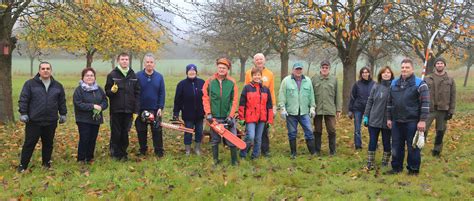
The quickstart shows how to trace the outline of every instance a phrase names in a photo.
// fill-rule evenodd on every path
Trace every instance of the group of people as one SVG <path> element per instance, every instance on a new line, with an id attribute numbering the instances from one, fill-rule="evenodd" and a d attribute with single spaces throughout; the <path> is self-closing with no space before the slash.
<path id="1" fill-rule="evenodd" d="M 194 134 L 194 153 L 200 156 L 204 120 L 211 124 L 215 122 L 224 124 L 229 131 L 237 135 L 236 123 L 245 126 L 245 137 L 246 149 L 239 151 L 231 142 L 224 140 L 231 152 L 231 165 L 238 165 L 238 156 L 245 158 L 250 154 L 251 159 L 270 155 L 269 142 L 269 130 L 279 109 L 281 118 L 286 121 L 291 158 L 297 158 L 297 124 L 302 126 L 308 150 L 311 155 L 321 155 L 322 122 L 324 121 L 328 135 L 329 155 L 336 155 L 336 119 L 340 117 L 342 101 L 337 79 L 330 71 L 331 66 L 329 61 L 325 60 L 321 62 L 319 73 L 310 78 L 303 75 L 303 63 L 294 63 L 291 74 L 282 79 L 277 99 L 274 90 L 274 75 L 265 65 L 265 56 L 259 52 L 253 57 L 254 66 L 245 73 L 245 85 L 240 93 L 236 82 L 228 73 L 232 66 L 228 58 L 217 58 L 215 65 L 217 69 L 216 73 L 206 80 L 199 78 L 197 66 L 193 64 L 186 65 L 186 78 L 178 83 L 174 100 L 173 119 L 178 121 L 180 114 L 186 128 L 194 129 L 195 134 L 184 133 L 185 155 L 191 155 Z M 378 74 L 376 83 L 372 80 L 370 69 L 365 67 L 361 69 L 359 74 L 360 80 L 354 84 L 349 103 L 349 117 L 354 119 L 354 141 L 355 149 L 362 149 L 362 144 L 360 128 L 362 123 L 368 127 L 370 139 L 369 143 L 367 168 L 373 169 L 375 165 L 374 159 L 379 133 L 382 132 L 383 152 L 382 166 L 387 166 L 391 158 L 392 170 L 387 172 L 391 174 L 402 172 L 405 147 L 407 143 L 408 157 L 408 170 L 410 174 L 418 174 L 421 160 L 420 151 L 421 146 L 412 145 L 415 136 L 418 141 L 424 141 L 423 131 L 427 131 L 432 121 L 436 118 L 436 129 L 435 146 L 431 153 L 435 156 L 439 156 L 442 149 L 442 142 L 446 127 L 446 121 L 453 117 L 455 104 L 455 85 L 453 79 L 445 72 L 446 62 L 443 58 L 436 58 L 434 73 L 422 80 L 414 75 L 413 61 L 405 58 L 401 63 L 401 76 L 397 80 L 390 66 L 383 67 Z M 79 133 L 77 161 L 90 164 L 94 158 L 95 145 L 100 126 L 103 122 L 103 110 L 110 109 L 110 156 L 119 161 L 128 159 L 129 132 L 133 123 L 139 136 L 139 155 L 146 155 L 148 151 L 147 142 L 148 125 L 151 129 L 154 152 L 158 158 L 164 155 L 162 126 L 146 121 L 150 114 L 156 119 L 161 119 L 165 102 L 165 84 L 163 75 L 155 70 L 155 58 L 151 53 L 144 56 L 144 69 L 136 74 L 129 66 L 129 55 L 123 52 L 117 56 L 118 66 L 108 74 L 104 90 L 96 83 L 96 71 L 92 68 L 86 68 L 82 71 L 79 86 L 75 89 L 73 97 L 75 118 Z M 42 165 L 50 169 L 54 137 L 57 124 L 66 122 L 67 109 L 64 89 L 62 85 L 52 77 L 52 65 L 47 62 L 40 62 L 38 75 L 24 83 L 19 102 L 20 121 L 25 123 L 25 139 L 21 153 L 21 161 L 17 171 L 22 172 L 27 169 L 35 146 L 40 138 L 42 142 Z M 214 163 L 219 164 L 219 147 L 222 137 L 211 129 L 211 146 Z"/>

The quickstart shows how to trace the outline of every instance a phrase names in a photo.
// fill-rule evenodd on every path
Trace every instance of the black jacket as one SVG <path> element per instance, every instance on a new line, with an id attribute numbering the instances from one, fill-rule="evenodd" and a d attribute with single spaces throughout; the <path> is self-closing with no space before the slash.
<path id="1" fill-rule="evenodd" d="M 134 113 L 138 114 L 139 112 L 140 84 L 139 86 L 138 80 L 134 72 L 130 67 L 126 77 L 121 73 L 119 68 L 117 67 L 107 75 L 107 79 L 105 89 L 106 94 L 109 98 L 110 108 L 110 113 L 127 113 L 129 114 Z M 111 92 L 111 87 L 115 82 L 118 86 L 118 90 L 115 94 Z"/>
<path id="2" fill-rule="evenodd" d="M 93 114 L 94 104 L 101 106 L 103 112 L 108 106 L 107 99 L 105 93 L 102 88 L 99 87 L 98 90 L 86 91 L 79 85 L 75 90 L 73 97 L 75 116 L 76 122 L 87 123 L 97 125 L 103 123 L 103 116 L 101 111 L 100 118 L 96 120 L 92 119 Z"/>
<path id="3" fill-rule="evenodd" d="M 357 112 L 355 111 L 362 112 L 362 114 L 365 110 L 365 107 L 372 88 L 375 82 L 372 80 L 363 80 L 363 79 L 358 81 L 353 85 L 348 110 L 352 112 Z"/>
<path id="4" fill-rule="evenodd" d="M 173 116 L 179 116 L 180 110 L 182 113 L 182 120 L 188 120 L 192 121 L 202 119 L 204 118 L 204 113 L 202 97 L 203 95 L 202 88 L 204 84 L 204 80 L 197 77 L 193 79 L 187 78 L 179 82 L 177 86 L 175 96 L 174 103 Z"/>
<path id="5" fill-rule="evenodd" d="M 35 77 L 25 82 L 25 83 L 21 92 L 19 102 L 19 111 L 21 115 L 28 115 L 31 122 L 46 123 L 55 123 L 58 119 L 58 110 L 60 115 L 66 115 L 67 113 L 65 94 L 62 84 L 57 81 L 51 76 L 51 81 L 47 93 L 44 83 L 40 80 L 39 73 Z"/>

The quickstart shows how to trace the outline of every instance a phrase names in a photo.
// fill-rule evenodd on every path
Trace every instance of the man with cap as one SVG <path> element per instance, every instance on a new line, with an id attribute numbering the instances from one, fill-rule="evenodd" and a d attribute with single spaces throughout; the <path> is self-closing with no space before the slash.
<path id="1" fill-rule="evenodd" d="M 284 78 L 281 83 L 278 99 L 278 106 L 280 109 L 280 115 L 282 119 L 286 121 L 291 154 L 291 158 L 295 160 L 297 153 L 297 147 L 296 143 L 297 131 L 297 127 L 298 123 L 302 126 L 307 147 L 311 155 L 315 155 L 315 148 L 314 137 L 312 131 L 310 118 L 312 118 L 316 115 L 315 108 L 315 103 L 313 87 L 309 78 L 303 75 L 303 65 L 300 63 L 295 63 L 293 66 L 292 74 Z"/>
<path id="2" fill-rule="evenodd" d="M 205 81 L 202 91 L 203 91 L 203 103 L 206 120 L 211 124 L 214 120 L 226 124 L 229 131 L 236 135 L 237 133 L 235 126 L 235 122 L 234 115 L 237 110 L 239 98 L 238 87 L 234 79 L 228 75 L 228 72 L 231 68 L 231 63 L 229 59 L 225 58 L 220 58 L 216 60 L 217 72 L 211 77 Z M 212 152 L 215 166 L 219 163 L 218 152 L 218 146 L 221 140 L 221 137 L 211 129 L 211 138 Z M 227 141 L 231 151 L 231 160 L 232 165 L 237 165 L 237 150 L 234 144 Z"/>
<path id="3" fill-rule="evenodd" d="M 48 62 L 43 61 L 39 65 L 38 74 L 31 79 L 27 80 L 23 86 L 18 103 L 21 122 L 25 123 L 25 138 L 21 153 L 21 157 L 20 164 L 17 169 L 18 172 L 24 172 L 27 168 L 38 140 L 41 138 L 42 146 L 42 166 L 48 169 L 51 167 L 51 158 L 55 133 L 58 122 L 62 124 L 66 122 L 66 117 L 67 109 L 66 105 L 65 92 L 62 84 L 52 77 L 52 65 Z"/>
<path id="4" fill-rule="evenodd" d="M 274 77 L 273 73 L 269 69 L 265 67 L 265 57 L 262 53 L 258 53 L 253 56 L 253 61 L 255 68 L 257 68 L 261 71 L 262 75 L 261 81 L 263 86 L 268 88 L 270 91 L 273 108 L 273 115 L 276 115 L 277 109 L 276 105 L 276 101 L 274 89 Z M 261 151 L 262 155 L 268 157 L 270 153 L 269 146 L 269 138 L 268 133 L 269 129 L 269 125 L 270 124 L 266 123 L 262 134 Z M 246 71 L 245 80 L 245 84 L 250 84 L 252 80 L 252 78 L 251 74 L 252 68 Z"/>
<path id="5" fill-rule="evenodd" d="M 341 108 L 342 104 L 340 91 L 338 88 L 338 82 L 336 77 L 330 74 L 330 62 L 327 60 L 322 60 L 320 67 L 320 73 L 315 75 L 311 78 L 314 91 L 314 97 L 316 104 L 316 115 L 314 119 L 314 126 L 315 146 L 316 154 L 319 154 L 321 150 L 322 122 L 324 118 L 324 120 L 326 127 L 328 135 L 329 147 L 329 154 L 333 156 L 336 152 L 336 117 L 339 118 L 341 113 Z"/>
<path id="6" fill-rule="evenodd" d="M 155 118 L 160 118 L 162 117 L 165 100 L 165 85 L 163 76 L 159 72 L 155 71 L 155 59 L 153 54 L 149 53 L 144 56 L 145 69 L 137 73 L 137 77 L 140 85 L 140 110 L 139 115 L 146 111 L 150 112 L 156 116 Z M 141 118 L 137 118 L 135 121 L 135 125 L 139 141 L 139 155 L 146 155 L 148 147 L 147 142 L 148 124 Z M 154 152 L 157 157 L 162 157 L 164 153 L 163 142 L 163 133 L 161 125 L 150 125 L 151 128 Z"/>
<path id="7" fill-rule="evenodd" d="M 455 82 L 453 78 L 448 76 L 448 74 L 445 69 L 446 69 L 446 60 L 441 57 L 437 57 L 434 64 L 435 65 L 434 72 L 424 78 L 430 90 L 431 99 L 430 102 L 430 112 L 427 119 L 426 124 L 426 135 L 433 121 L 436 120 L 436 134 L 434 143 L 434 147 L 432 151 L 432 156 L 439 156 L 442 150 L 443 144 L 443 138 L 446 131 L 446 126 L 447 120 L 450 120 L 453 116 L 455 110 L 456 96 L 456 89 Z"/>
<path id="8" fill-rule="evenodd" d="M 183 80 L 178 83 L 176 90 L 174 101 L 173 116 L 173 120 L 177 120 L 180 112 L 185 124 L 185 127 L 195 129 L 195 142 L 194 151 L 196 155 L 201 155 L 201 149 L 200 147 L 202 138 L 204 113 L 202 98 L 203 94 L 202 88 L 204 84 L 204 80 L 197 77 L 197 66 L 193 64 L 186 65 L 186 73 L 187 77 Z M 184 132 L 184 137 L 185 151 L 186 155 L 191 155 L 192 134 Z"/>

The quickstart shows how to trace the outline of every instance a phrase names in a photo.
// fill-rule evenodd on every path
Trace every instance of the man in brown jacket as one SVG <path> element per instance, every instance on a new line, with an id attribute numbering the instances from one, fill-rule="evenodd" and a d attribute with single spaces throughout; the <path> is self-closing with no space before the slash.
<path id="1" fill-rule="evenodd" d="M 430 113 L 426 122 L 426 131 L 428 131 L 430 127 L 433 120 L 436 120 L 436 134 L 434 146 L 432 153 L 433 156 L 439 156 L 442 150 L 443 142 L 443 137 L 445 133 L 447 120 L 450 120 L 453 116 L 455 110 L 456 96 L 456 88 L 455 83 L 453 78 L 448 76 L 447 72 L 445 71 L 446 65 L 446 61 L 443 57 L 438 57 L 435 61 L 435 66 L 434 73 L 431 74 L 424 79 L 429 87 L 431 96 L 430 105 Z"/>

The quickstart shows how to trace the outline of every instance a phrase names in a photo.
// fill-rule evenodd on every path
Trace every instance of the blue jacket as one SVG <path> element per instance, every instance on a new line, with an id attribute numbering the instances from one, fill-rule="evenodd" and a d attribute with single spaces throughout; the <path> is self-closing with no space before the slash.
<path id="1" fill-rule="evenodd" d="M 356 111 L 364 113 L 366 104 L 372 88 L 375 82 L 372 80 L 359 80 L 353 85 L 351 93 L 351 97 L 348 110 L 352 112 L 356 112 Z"/>
<path id="2" fill-rule="evenodd" d="M 192 79 L 186 78 L 178 83 L 175 94 L 173 114 L 175 116 L 179 116 L 180 110 L 182 113 L 182 120 L 194 120 L 203 119 L 204 115 L 203 103 L 202 98 L 203 94 L 202 89 L 204 84 L 204 80 L 197 78 Z"/>
<path id="3" fill-rule="evenodd" d="M 155 110 L 164 108 L 165 100 L 165 87 L 164 80 L 163 76 L 159 73 L 155 71 L 150 75 L 146 74 L 144 70 L 137 72 L 137 77 L 139 82 L 140 88 L 140 110 Z"/>
<path id="4" fill-rule="evenodd" d="M 401 122 L 426 121 L 429 113 L 430 99 L 429 89 L 426 83 L 422 79 L 412 75 L 405 80 L 401 79 L 396 79 L 392 81 L 390 89 L 390 93 L 389 98 L 387 104 L 387 120 L 393 120 L 391 121 Z"/>

